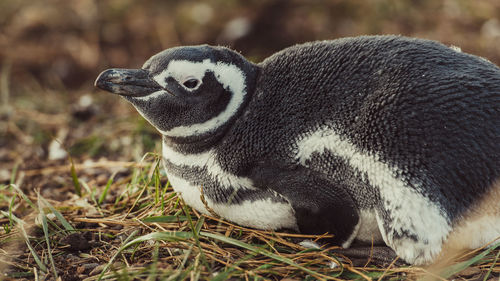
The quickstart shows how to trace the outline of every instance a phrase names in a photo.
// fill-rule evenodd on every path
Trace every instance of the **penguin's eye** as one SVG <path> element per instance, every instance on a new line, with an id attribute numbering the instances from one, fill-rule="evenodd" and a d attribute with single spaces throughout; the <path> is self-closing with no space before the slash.
<path id="1" fill-rule="evenodd" d="M 189 89 L 193 89 L 197 87 L 199 83 L 199 80 L 195 78 L 190 78 L 183 82 L 183 84 L 184 86 Z"/>

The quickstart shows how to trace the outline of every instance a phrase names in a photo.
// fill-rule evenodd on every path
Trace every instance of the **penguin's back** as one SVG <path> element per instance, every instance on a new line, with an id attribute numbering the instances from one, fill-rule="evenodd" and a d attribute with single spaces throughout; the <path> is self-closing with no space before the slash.
<path id="1" fill-rule="evenodd" d="M 260 135 L 252 145 L 260 146 L 255 151 L 266 153 L 274 153 L 285 160 L 296 156 L 297 143 L 305 136 L 321 130 L 331 130 L 358 150 L 374 157 L 391 168 L 397 177 L 442 208 L 451 221 L 458 217 L 500 177 L 500 73 L 500 69 L 485 59 L 458 51 L 433 41 L 393 36 L 365 36 L 361 37 L 316 42 L 293 46 L 275 54 L 260 64 L 261 71 L 254 96 L 249 104 L 244 122 L 247 132 L 252 126 L 256 130 L 249 135 Z M 326 171 L 332 170 L 332 178 L 339 176 L 337 167 L 331 168 L 333 156 L 318 160 L 311 168 Z"/>

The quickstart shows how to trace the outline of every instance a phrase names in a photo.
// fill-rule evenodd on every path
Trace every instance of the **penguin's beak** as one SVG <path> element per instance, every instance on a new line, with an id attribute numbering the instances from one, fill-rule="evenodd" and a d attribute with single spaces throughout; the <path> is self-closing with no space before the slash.
<path id="1" fill-rule="evenodd" d="M 159 84 L 150 77 L 150 73 L 148 70 L 140 69 L 109 69 L 102 72 L 97 78 L 94 84 L 97 88 L 113 93 L 130 97 L 142 97 L 163 89 Z"/>

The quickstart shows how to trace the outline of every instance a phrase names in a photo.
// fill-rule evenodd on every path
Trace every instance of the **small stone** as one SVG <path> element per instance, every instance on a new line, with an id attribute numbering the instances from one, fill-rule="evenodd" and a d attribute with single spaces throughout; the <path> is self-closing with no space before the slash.
<path id="1" fill-rule="evenodd" d="M 307 239 L 300 242 L 299 245 L 307 249 L 321 249 L 320 245 L 317 243 L 311 240 Z"/>

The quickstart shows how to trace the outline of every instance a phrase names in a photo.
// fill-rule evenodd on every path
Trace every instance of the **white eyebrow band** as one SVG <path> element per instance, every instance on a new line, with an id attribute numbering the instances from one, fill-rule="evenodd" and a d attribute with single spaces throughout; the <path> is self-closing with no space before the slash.
<path id="1" fill-rule="evenodd" d="M 232 92 L 230 100 L 225 109 L 218 115 L 204 122 L 185 126 L 179 126 L 166 131 L 158 130 L 161 134 L 171 137 L 185 137 L 203 134 L 216 129 L 228 121 L 237 111 L 243 102 L 246 91 L 246 83 L 244 74 L 239 68 L 233 65 L 220 62 L 214 63 L 207 59 L 201 62 L 193 62 L 182 60 L 172 60 L 166 69 L 152 78 L 163 87 L 166 87 L 166 77 L 172 77 L 179 81 L 184 77 L 190 76 L 201 81 L 207 71 L 213 72 L 216 78 L 223 86 L 227 90 Z M 151 95 L 156 95 L 156 92 Z"/>
<path id="2" fill-rule="evenodd" d="M 144 101 L 149 101 L 149 100 L 160 96 L 166 93 L 169 94 L 164 90 L 161 90 L 154 92 L 148 95 L 139 97 L 134 97 L 134 99 L 136 99 Z M 138 111 L 140 112 L 139 109 Z M 147 118 L 146 119 L 147 121 Z"/>

